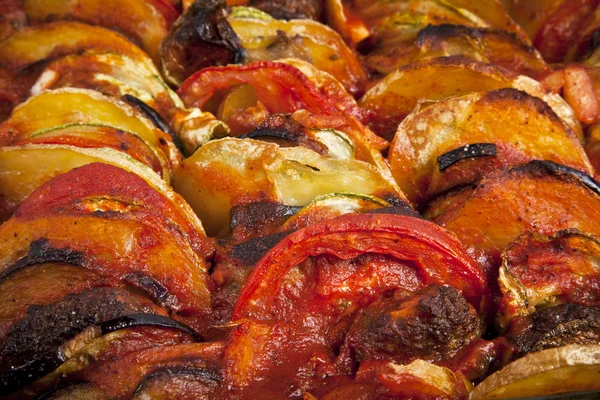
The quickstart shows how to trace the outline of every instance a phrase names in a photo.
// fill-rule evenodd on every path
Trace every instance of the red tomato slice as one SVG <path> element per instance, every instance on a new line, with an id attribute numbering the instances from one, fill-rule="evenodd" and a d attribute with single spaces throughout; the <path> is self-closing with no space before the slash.
<path id="1" fill-rule="evenodd" d="M 442 228 L 428 221 L 408 216 L 379 214 L 346 215 L 345 216 L 306 227 L 289 235 L 273 248 L 258 262 L 243 289 L 234 308 L 233 320 L 248 317 L 260 320 L 285 319 L 282 314 L 292 315 L 295 320 L 306 292 L 300 293 L 298 303 L 273 306 L 277 299 L 282 296 L 282 288 L 287 275 L 295 267 L 313 257 L 321 256 L 321 270 L 329 270 L 334 274 L 321 281 L 302 286 L 320 294 L 324 302 L 341 292 L 361 307 L 364 303 L 363 292 L 379 295 L 391 290 L 415 290 L 427 284 L 450 285 L 458 289 L 478 309 L 482 298 L 487 291 L 486 279 L 480 266 L 463 250 L 462 245 Z M 349 275 L 340 281 L 343 287 L 332 290 L 332 279 L 339 273 L 344 273 L 358 257 L 369 256 L 366 260 L 369 266 L 366 273 Z M 375 291 L 362 282 L 375 282 Z M 299 282 L 294 290 L 304 290 Z M 324 273 L 319 271 L 317 276 L 321 278 Z M 406 279 L 397 275 L 406 274 Z M 415 276 L 418 281 L 415 286 Z"/>

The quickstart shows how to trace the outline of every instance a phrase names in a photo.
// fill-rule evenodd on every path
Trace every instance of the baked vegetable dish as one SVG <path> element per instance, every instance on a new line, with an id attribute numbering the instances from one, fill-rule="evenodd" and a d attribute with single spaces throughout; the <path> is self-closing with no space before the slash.
<path id="1" fill-rule="evenodd" d="M 600 0 L 0 0 L 0 397 L 10 399 L 344 399 L 487 399 L 568 396 L 600 397 L 600 185 L 597 180 L 600 169 Z"/>

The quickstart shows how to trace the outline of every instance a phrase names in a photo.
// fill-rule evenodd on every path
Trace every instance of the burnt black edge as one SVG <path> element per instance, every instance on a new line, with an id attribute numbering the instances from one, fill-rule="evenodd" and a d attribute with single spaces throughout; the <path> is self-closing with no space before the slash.
<path id="1" fill-rule="evenodd" d="M 443 154 L 437 158 L 440 173 L 459 161 L 464 159 L 478 157 L 497 156 L 497 148 L 496 144 L 490 143 L 476 143 L 472 144 L 467 144 Z"/>

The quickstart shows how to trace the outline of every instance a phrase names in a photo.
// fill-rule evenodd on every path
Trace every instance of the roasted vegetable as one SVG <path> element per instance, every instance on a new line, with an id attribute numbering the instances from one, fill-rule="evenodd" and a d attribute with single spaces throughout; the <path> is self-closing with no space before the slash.
<path id="1" fill-rule="evenodd" d="M 470 257 L 465 254 L 458 243 L 443 230 L 426 221 L 411 217 L 381 214 L 366 215 L 350 215 L 312 225 L 288 236 L 263 257 L 255 267 L 234 308 L 233 319 L 250 318 L 261 320 L 279 320 L 298 323 L 302 318 L 302 313 L 314 307 L 327 308 L 337 303 L 340 308 L 334 315 L 321 315 L 326 320 L 353 310 L 352 304 L 364 299 L 376 298 L 387 290 L 402 289 L 412 291 L 428 283 L 451 284 L 459 290 L 468 301 L 477 306 L 486 291 L 483 274 Z M 321 279 L 317 287 L 305 286 L 302 294 L 284 289 L 291 273 L 297 277 L 293 280 L 299 285 L 298 279 L 309 280 L 323 268 L 322 273 L 331 273 L 339 268 L 353 272 L 342 282 Z M 407 261 L 422 272 L 416 274 L 414 268 L 407 268 Z M 296 311 L 288 313 L 284 304 L 289 304 Z M 313 257 L 315 262 L 305 262 Z M 398 269 L 394 274 L 389 268 Z M 327 255 L 334 255 L 332 260 Z"/>
<path id="2" fill-rule="evenodd" d="M 507 171 L 499 171 L 486 176 L 476 188 L 466 187 L 436 199 L 428 208 L 426 215 L 456 235 L 490 274 L 495 275 L 500 263 L 500 253 L 514 240 L 523 233 L 536 232 L 545 235 L 552 235 L 561 230 L 574 228 L 589 234 L 598 235 L 600 202 L 600 187 L 592 178 L 578 171 L 548 161 L 532 161 L 527 164 L 514 167 Z"/>
<path id="3" fill-rule="evenodd" d="M 401 123 L 391 146 L 388 159 L 395 179 L 409 199 L 419 206 L 436 194 L 457 186 L 477 182 L 482 177 L 500 168 L 505 168 L 534 159 L 554 161 L 593 175 L 594 171 L 581 145 L 569 127 L 540 99 L 514 89 L 503 89 L 452 98 L 431 104 L 423 104 Z M 493 150 L 486 150 L 490 145 L 495 146 Z"/>
<path id="4" fill-rule="evenodd" d="M 302 59 L 312 64 L 317 68 L 330 74 L 340 82 L 348 92 L 357 96 L 363 92 L 366 81 L 365 74 L 354 54 L 346 45 L 336 32 L 324 25 L 317 22 L 306 20 L 278 21 L 265 14 L 251 8 L 235 7 L 228 19 L 232 28 L 238 36 L 247 54 L 247 61 L 265 61 L 292 58 Z"/>
<path id="5" fill-rule="evenodd" d="M 453 24 L 477 27 L 490 27 L 502 29 L 525 36 L 521 28 L 514 23 L 502 6 L 499 1 L 493 0 L 478 1 L 464 0 L 445 0 L 374 2 L 370 2 L 362 0 L 327 0 L 327 12 L 328 22 L 347 40 L 357 43 L 371 36 L 383 48 L 392 48 L 394 44 L 414 39 L 418 31 L 430 24 L 438 25 L 443 24 Z"/>
<path id="6" fill-rule="evenodd" d="M 210 236 L 227 234 L 232 207 L 262 201 L 270 201 L 292 206 L 304 206 L 320 195 L 347 191 L 387 198 L 402 198 L 400 193 L 369 164 L 351 159 L 328 159 L 305 147 L 284 148 L 274 144 L 248 139 L 237 139 L 227 138 L 210 142 L 202 147 L 175 172 L 173 183 L 174 187 L 192 206 L 203 222 Z"/>
<path id="7" fill-rule="evenodd" d="M 165 164 L 177 165 L 181 157 L 169 134 L 158 129 L 139 111 L 122 101 L 102 95 L 96 91 L 80 89 L 64 88 L 45 92 L 33 97 L 16 108 L 9 119 L 0 126 L 0 144 L 9 144 L 13 141 L 15 136 L 35 135 L 39 131 L 71 124 L 102 125 L 134 133 L 155 149 L 165 160 Z"/>
<path id="8" fill-rule="evenodd" d="M 427 60 L 405 66 L 390 74 L 369 90 L 360 100 L 360 105 L 370 111 L 367 123 L 376 133 L 385 138 L 391 139 L 395 133 L 399 123 L 416 107 L 419 101 L 434 100 L 442 100 L 453 96 L 505 88 L 513 88 L 524 91 L 533 96 L 543 99 L 560 118 L 564 120 L 583 142 L 583 133 L 580 125 L 572 110 L 563 99 L 554 94 L 548 94 L 538 82 L 523 76 L 508 78 L 493 66 L 459 57 L 450 57 Z M 440 75 L 445 78 L 440 81 Z"/>
<path id="9" fill-rule="evenodd" d="M 469 398 L 474 400 L 487 399 L 521 398 L 531 396 L 548 396 L 560 393 L 590 391 L 600 388 L 600 381 L 596 378 L 600 372 L 598 361 L 600 354 L 600 345 L 580 345 L 574 344 L 572 345 L 535 352 L 510 364 L 481 382 L 471 393 Z"/>
<path id="10" fill-rule="evenodd" d="M 160 45 L 160 62 L 163 74 L 168 83 L 178 86 L 187 78 L 200 69 L 216 65 L 224 65 L 241 62 L 245 55 L 239 39 L 227 21 L 227 17 L 229 10 L 224 0 L 196 0 L 186 11 L 170 28 L 169 32 Z"/>
<path id="11" fill-rule="evenodd" d="M 30 90 L 45 66 L 52 61 L 69 55 L 81 53 L 87 51 L 116 53 L 131 60 L 137 65 L 152 65 L 151 59 L 139 48 L 118 33 L 100 27 L 96 27 L 74 22 L 60 21 L 26 28 L 17 32 L 4 41 L 0 41 L 0 98 L 4 102 L 8 113 L 17 105 L 27 99 L 30 94 Z"/>
<path id="12" fill-rule="evenodd" d="M 167 2 L 160 0 L 135 0 L 124 3 L 118 0 L 108 0 L 108 2 L 95 0 L 23 0 L 23 9 L 29 20 L 33 24 L 62 19 L 82 21 L 94 25 L 98 25 L 124 33 L 131 38 L 139 43 L 142 47 L 155 61 L 159 61 L 158 52 L 159 44 L 167 34 L 169 27 L 178 16 L 178 12 Z"/>
<path id="13" fill-rule="evenodd" d="M 156 301 L 183 315 L 206 315 L 210 307 L 211 285 L 204 259 L 212 253 L 212 244 L 202 235 L 199 223 L 180 199 L 163 186 L 153 186 L 134 174 L 106 164 L 90 164 L 55 178 L 35 191 L 20 207 L 12 218 L 0 227 L 3 245 L 0 254 L 0 264 L 4 274 L 44 262 L 64 262 L 88 268 L 112 280 L 125 280 L 156 297 Z M 163 293 L 155 290 L 155 286 L 164 289 Z M 57 252 L 64 255 L 55 259 Z"/>
<path id="14" fill-rule="evenodd" d="M 600 244 L 596 237 L 574 230 L 560 231 L 552 236 L 543 236 L 534 233 L 521 236 L 502 253 L 502 263 L 499 274 L 499 283 L 502 294 L 500 309 L 499 323 L 504 326 L 515 316 L 532 314 L 538 308 L 547 307 L 563 303 L 585 305 L 585 306 L 600 305 L 600 293 L 598 289 L 599 272 L 597 258 L 600 254 Z"/>
<path id="15" fill-rule="evenodd" d="M 591 41 L 592 32 L 589 27 L 594 26 L 595 18 L 594 14 L 600 4 L 597 0 L 535 0 L 531 1 L 503 0 L 507 9 L 515 20 L 522 26 L 546 60 L 554 63 L 564 61 L 567 55 L 570 61 L 585 54 Z"/>

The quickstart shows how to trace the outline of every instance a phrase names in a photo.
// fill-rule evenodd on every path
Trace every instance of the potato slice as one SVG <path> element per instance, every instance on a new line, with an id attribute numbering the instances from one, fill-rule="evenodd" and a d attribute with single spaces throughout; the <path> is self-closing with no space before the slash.
<path id="1" fill-rule="evenodd" d="M 276 60 L 282 58 L 299 58 L 312 63 L 316 67 L 334 76 L 346 89 L 349 93 L 356 94 L 363 92 L 366 81 L 366 76 L 355 56 L 335 31 L 323 24 L 309 20 L 293 20 L 289 21 L 277 20 L 255 9 L 243 7 L 235 7 L 228 19 L 229 23 L 240 39 L 244 48 L 247 52 L 250 61 L 263 61 Z"/>
<path id="2" fill-rule="evenodd" d="M 493 27 L 506 30 L 526 38 L 525 34 L 522 30 L 510 17 L 497 0 L 435 0 L 421 1 L 417 0 L 407 1 L 374 1 L 360 0 L 351 2 L 342 0 L 327 0 L 326 5 L 328 23 L 341 33 L 344 38 L 355 44 L 373 34 L 377 40 L 383 35 L 393 36 L 394 30 L 397 35 L 411 36 L 429 24 L 457 24 L 469 26 L 488 27 Z"/>
<path id="3" fill-rule="evenodd" d="M 199 232 L 203 232 L 202 225 L 193 212 L 181 197 L 174 193 L 162 179 L 148 167 L 136 161 L 124 153 L 110 148 L 88 149 L 66 145 L 28 144 L 28 145 L 0 148 L 0 200 L 0 219 L 6 219 L 31 192 L 47 181 L 60 174 L 80 166 L 95 162 L 102 162 L 114 165 L 126 170 L 132 172 L 146 180 L 149 184 L 170 199 L 181 211 L 182 215 L 192 223 Z"/>
<path id="4" fill-rule="evenodd" d="M 515 167 L 507 171 L 499 171 L 488 175 L 474 190 L 470 187 L 447 195 L 429 205 L 425 216 L 454 233 L 475 258 L 490 272 L 495 271 L 501 265 L 500 253 L 521 234 L 528 232 L 538 232 L 545 235 L 551 235 L 561 230 L 574 228 L 591 235 L 600 235 L 600 186 L 588 176 L 580 172 L 554 163 L 543 161 L 532 161 L 527 164 Z"/>
<path id="5" fill-rule="evenodd" d="M 497 168 L 510 166 L 534 159 L 549 160 L 578 169 L 590 175 L 594 175 L 594 170 L 577 138 L 564 122 L 540 99 L 514 89 L 502 89 L 494 91 L 472 94 L 423 105 L 401 123 L 391 146 L 388 159 L 395 179 L 409 199 L 417 204 L 421 204 L 435 194 L 458 185 L 471 183 Z M 476 160 L 475 157 L 482 154 L 471 153 L 471 157 L 464 157 L 471 145 L 474 149 L 481 143 L 496 145 L 496 152 L 490 157 Z M 442 165 L 442 158 L 463 147 L 462 155 L 447 165 Z"/>
<path id="6" fill-rule="evenodd" d="M 16 33 L 0 43 L 0 67 L 18 73 L 28 66 L 51 59 L 56 59 L 62 56 L 79 53 L 91 49 L 99 52 L 104 51 L 126 55 L 138 62 L 146 60 L 151 62 L 147 54 L 123 36 L 107 29 L 71 21 L 60 21 L 26 28 Z"/>
<path id="7" fill-rule="evenodd" d="M 74 19 L 95 25 L 99 25 L 122 32 L 140 43 L 146 52 L 158 63 L 158 51 L 159 44 L 166 35 L 169 27 L 178 16 L 178 12 L 168 3 L 157 0 L 132 0 L 125 3 L 115 0 L 24 0 L 23 8 L 32 24 L 43 22 L 51 17 L 55 19 Z"/>
<path id="8" fill-rule="evenodd" d="M 158 151 L 134 133 L 124 131 L 109 127 L 98 125 L 74 124 L 45 129 L 31 133 L 27 132 L 20 136 L 11 138 L 10 146 L 30 144 L 50 144 L 69 145 L 84 148 L 97 148 L 108 147 L 123 152 L 141 163 L 146 165 L 168 182 L 170 178 L 170 167 L 162 152 Z"/>
<path id="9" fill-rule="evenodd" d="M 305 206 L 319 195 L 348 191 L 369 195 L 374 195 L 384 199 L 399 196 L 397 191 L 370 165 L 360 161 L 326 159 L 315 152 L 303 147 L 281 148 L 275 144 L 246 139 L 226 138 L 209 142 L 183 163 L 182 167 L 175 172 L 173 183 L 175 189 L 189 202 L 205 225 L 210 236 L 227 234 L 231 208 L 235 206 L 260 201 L 272 201 L 294 206 Z"/>
<path id="10" fill-rule="evenodd" d="M 71 87 L 96 90 L 106 95 L 119 98 L 126 94 L 132 95 L 157 110 L 162 117 L 169 120 L 175 108 L 183 108 L 183 102 L 168 86 L 162 79 L 159 73 L 151 62 L 140 62 L 126 55 L 115 53 L 101 53 L 87 52 L 83 54 L 70 55 L 53 62 L 46 67 L 32 88 L 31 94 L 35 96 L 44 90 Z"/>
<path id="11" fill-rule="evenodd" d="M 524 76 L 508 78 L 493 66 L 459 57 L 426 60 L 405 66 L 392 73 L 369 90 L 360 100 L 360 105 L 371 112 L 367 125 L 381 136 L 391 139 L 398 125 L 416 106 L 419 100 L 440 100 L 469 93 L 509 88 L 515 88 L 526 92 L 547 102 L 556 114 L 564 120 L 583 141 L 583 133 L 573 111 L 560 96 L 546 93 L 538 82 Z M 440 81 L 440 75 L 445 78 Z"/>
<path id="12" fill-rule="evenodd" d="M 181 157 L 169 135 L 153 126 L 151 122 L 141 113 L 127 104 L 119 100 L 105 96 L 93 90 L 81 89 L 64 88 L 56 90 L 46 91 L 32 98 L 15 108 L 11 117 L 0 126 L 0 141 L 6 143 L 12 141 L 11 137 L 15 135 L 75 123 L 104 125 L 135 133 L 156 149 L 163 152 L 171 164 L 177 164 Z"/>
<path id="13" fill-rule="evenodd" d="M 476 386 L 470 395 L 469 400 L 490 399 L 521 398 L 533 396 L 546 396 L 561 393 L 596 390 L 600 389 L 600 345 L 578 345 L 574 344 L 533 353 L 511 363 L 499 371 L 493 374 Z"/>

